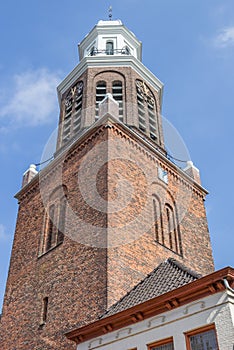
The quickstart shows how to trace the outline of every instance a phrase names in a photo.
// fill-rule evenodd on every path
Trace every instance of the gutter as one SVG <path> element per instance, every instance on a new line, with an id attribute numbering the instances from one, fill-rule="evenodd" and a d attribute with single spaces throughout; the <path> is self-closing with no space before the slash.
<path id="1" fill-rule="evenodd" d="M 223 281 L 226 289 L 233 293 L 234 293 L 234 289 L 230 287 L 228 280 L 225 278 L 224 277 Z"/>

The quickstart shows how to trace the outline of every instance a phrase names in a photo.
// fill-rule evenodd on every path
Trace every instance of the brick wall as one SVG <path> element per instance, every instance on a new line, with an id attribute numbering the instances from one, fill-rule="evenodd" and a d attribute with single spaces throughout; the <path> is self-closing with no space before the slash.
<path id="1" fill-rule="evenodd" d="M 134 136 L 122 127 L 107 121 L 103 125 L 93 130 L 70 149 L 65 158 L 58 158 L 35 178 L 19 195 L 20 204 L 1 323 L 1 350 L 24 349 L 72 349 L 72 345 L 64 339 L 63 332 L 72 328 L 93 320 L 128 291 L 163 260 L 172 256 L 196 271 L 206 274 L 214 269 L 203 201 L 204 194 L 201 188 L 175 170 L 175 166 L 161 157 Z M 179 255 L 155 241 L 150 195 L 155 192 L 164 191 L 165 198 L 170 194 L 177 205 L 183 218 L 180 223 L 181 239 L 183 255 Z M 46 205 L 50 195 L 62 182 L 67 187 L 69 208 L 67 215 L 64 242 L 42 256 L 38 256 Z M 44 297 L 49 297 L 47 324 L 40 326 L 42 303 Z M 168 170 L 169 178 L 168 185 L 162 185 L 157 174 L 158 164 Z M 86 192 L 82 193 L 78 179 L 80 175 L 87 181 Z M 93 182 L 96 178 L 97 197 L 92 203 L 93 191 Z M 85 169 L 81 173 L 81 163 Z M 133 222 L 137 218 L 137 225 Z"/>
<path id="2" fill-rule="evenodd" d="M 119 67 L 115 68 L 105 67 L 98 67 L 96 68 L 88 68 L 85 73 L 81 75 L 73 85 L 74 85 L 79 81 L 83 81 L 84 85 L 83 89 L 82 122 L 83 127 L 88 127 L 95 122 L 96 87 L 96 83 L 99 81 L 106 81 L 107 93 L 112 93 L 112 82 L 118 80 L 122 82 L 123 86 L 124 116 L 124 123 L 138 130 L 138 118 L 137 103 L 136 80 L 142 78 L 136 71 L 129 67 Z M 155 97 L 156 108 L 158 113 L 157 118 L 157 122 L 159 129 L 159 133 L 157 143 L 160 147 L 164 148 L 164 140 L 163 136 L 161 114 L 160 116 L 161 109 L 158 92 L 151 87 L 150 88 Z M 59 150 L 61 139 L 61 124 L 64 119 L 63 113 L 64 105 L 64 99 L 70 90 L 70 87 L 69 90 L 61 96 L 61 100 L 60 125 L 58 142 L 57 147 Z"/>

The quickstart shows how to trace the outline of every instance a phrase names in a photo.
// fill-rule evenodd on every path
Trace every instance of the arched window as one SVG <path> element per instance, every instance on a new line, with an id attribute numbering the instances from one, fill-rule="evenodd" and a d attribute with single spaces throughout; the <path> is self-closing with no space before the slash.
<path id="1" fill-rule="evenodd" d="M 138 113 L 139 129 L 145 133 L 149 135 L 152 140 L 156 141 L 158 137 L 158 131 L 157 118 L 156 105 L 153 93 L 152 93 L 148 87 L 143 81 L 138 80 L 136 81 L 137 99 Z"/>
<path id="2" fill-rule="evenodd" d="M 176 211 L 176 207 L 174 205 L 172 206 L 168 203 L 166 203 L 163 208 L 160 199 L 157 195 L 153 194 L 152 197 L 152 203 L 154 223 L 154 237 L 155 241 L 174 252 L 177 254 L 182 255 L 182 248 L 181 243 L 180 232 L 177 215 Z"/>
<path id="3" fill-rule="evenodd" d="M 144 132 L 146 132 L 146 122 L 145 107 L 144 98 L 139 87 L 137 87 L 137 99 L 138 113 L 139 129 L 143 131 Z"/>
<path id="4" fill-rule="evenodd" d="M 42 236 L 39 255 L 41 255 L 63 242 L 64 238 L 65 227 L 66 217 L 66 208 L 67 200 L 66 196 L 63 191 L 63 188 L 60 187 L 58 190 L 56 190 L 51 199 L 45 212 L 44 225 L 42 232 Z"/>
<path id="5" fill-rule="evenodd" d="M 166 217 L 166 229 L 165 236 L 166 234 L 165 244 L 167 247 L 178 254 L 181 254 L 180 242 L 180 238 L 178 230 L 179 230 L 179 226 L 178 225 L 177 220 L 174 209 L 168 204 L 165 205 Z"/>
<path id="6" fill-rule="evenodd" d="M 64 144 L 73 136 L 80 130 L 81 126 L 82 101 L 83 93 L 83 82 L 81 81 L 71 88 L 65 99 L 64 104 L 64 117 L 62 135 L 62 144 Z"/>
<path id="7" fill-rule="evenodd" d="M 106 42 L 106 54 L 109 55 L 113 55 L 114 53 L 114 45 L 113 41 L 109 40 Z"/>
<path id="8" fill-rule="evenodd" d="M 58 221 L 59 223 L 58 228 L 58 232 L 57 243 L 59 243 L 63 242 L 65 229 L 65 225 L 66 211 L 66 207 L 67 199 L 68 198 L 64 197 L 60 200 L 59 215 Z"/>
<path id="9" fill-rule="evenodd" d="M 96 110 L 95 108 L 96 118 L 100 117 L 99 116 L 99 103 L 105 98 L 107 90 L 106 87 L 106 82 L 104 81 L 98 81 L 96 85 Z"/>
<path id="10" fill-rule="evenodd" d="M 49 208 L 49 216 L 47 217 L 46 224 L 46 239 L 45 250 L 47 251 L 52 247 L 54 239 L 55 227 L 54 228 L 55 212 L 55 206 L 53 205 L 52 204 Z"/>
<path id="11" fill-rule="evenodd" d="M 122 122 L 123 120 L 123 91 L 122 82 L 120 81 L 114 81 L 112 84 L 112 93 L 113 97 L 119 104 L 119 118 Z"/>
<path id="12" fill-rule="evenodd" d="M 155 103 L 153 98 L 147 100 L 147 105 L 149 121 L 149 127 L 150 137 L 154 140 L 158 139 L 157 138 L 157 131 L 156 118 Z"/>
<path id="13" fill-rule="evenodd" d="M 163 230 L 162 213 L 161 202 L 157 196 L 153 195 L 153 206 L 154 220 L 154 224 L 155 240 L 163 245 L 164 245 L 164 237 Z"/>

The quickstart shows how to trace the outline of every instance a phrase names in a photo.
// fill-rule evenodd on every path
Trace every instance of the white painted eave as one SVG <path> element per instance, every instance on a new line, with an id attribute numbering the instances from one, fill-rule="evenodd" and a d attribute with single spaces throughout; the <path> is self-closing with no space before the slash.
<path id="1" fill-rule="evenodd" d="M 68 88 L 72 86 L 79 77 L 89 68 L 94 68 L 98 67 L 100 68 L 126 67 L 130 67 L 133 69 L 149 84 L 157 91 L 159 92 L 160 104 L 162 103 L 163 89 L 163 83 L 148 69 L 137 59 L 133 56 L 129 55 L 123 56 L 119 56 L 100 56 L 84 57 L 81 61 L 61 83 L 57 87 L 59 101 L 61 101 L 61 96 L 66 92 Z"/>

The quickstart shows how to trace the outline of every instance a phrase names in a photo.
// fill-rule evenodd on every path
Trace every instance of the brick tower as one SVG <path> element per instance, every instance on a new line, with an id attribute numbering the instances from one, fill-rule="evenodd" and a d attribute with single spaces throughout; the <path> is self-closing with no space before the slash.
<path id="1" fill-rule="evenodd" d="M 207 193 L 200 183 L 199 172 L 190 161 L 183 171 L 168 159 L 164 144 L 161 115 L 161 107 L 163 84 L 141 63 L 141 43 L 120 21 L 99 21 L 79 46 L 80 62 L 58 87 L 60 110 L 57 145 L 53 161 L 38 173 L 33 166 L 25 173 L 22 188 L 16 196 L 19 202 L 19 209 L 1 321 L 1 350 L 71 349 L 75 346 L 62 336 L 66 331 L 94 320 L 131 289 L 161 262 L 171 256 L 202 275 L 213 271 L 213 262 L 204 204 L 204 200 Z"/>

